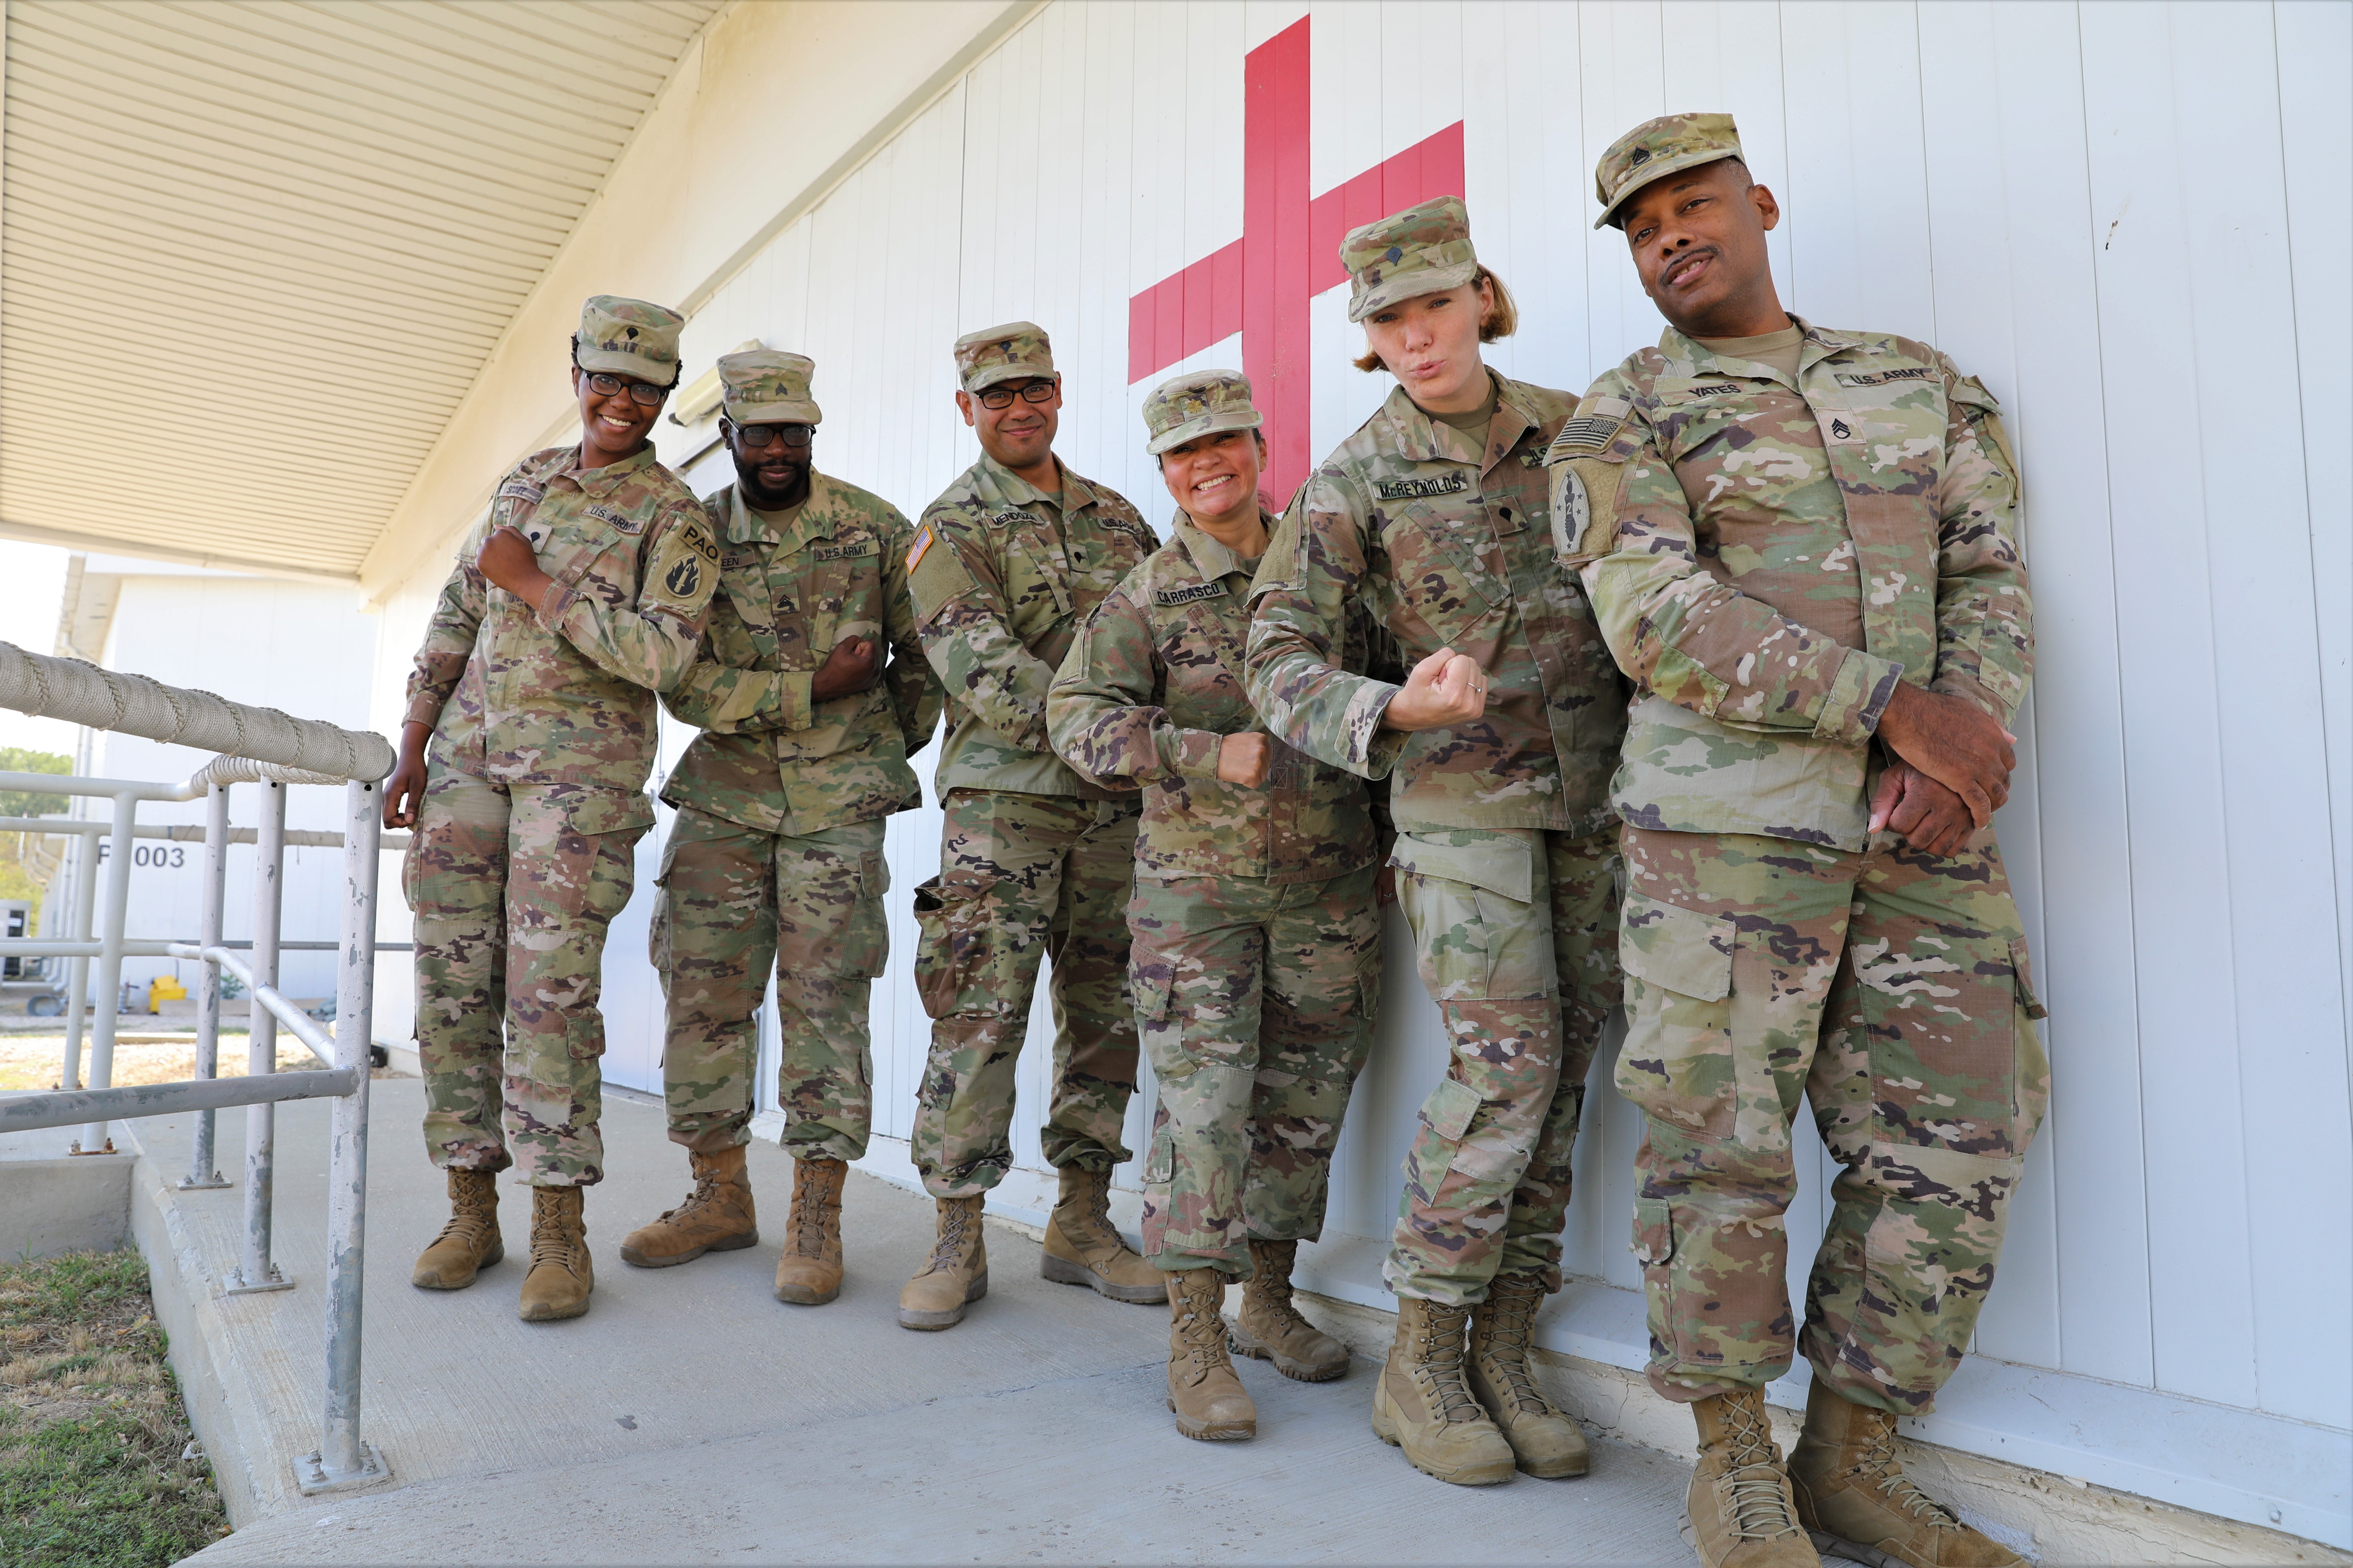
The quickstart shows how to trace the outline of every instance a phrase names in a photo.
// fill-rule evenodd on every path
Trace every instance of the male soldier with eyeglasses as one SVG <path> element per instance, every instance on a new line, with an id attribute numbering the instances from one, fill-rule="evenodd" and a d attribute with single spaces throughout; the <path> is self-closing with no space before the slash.
<path id="1" fill-rule="evenodd" d="M 644 788 L 656 754 L 655 696 L 685 675 L 701 637 L 719 561 L 702 510 L 682 481 L 657 460 L 648 434 L 680 372 L 678 312 L 641 301 L 598 295 L 586 301 L 573 345 L 572 380 L 583 425 L 578 444 L 532 454 L 506 473 L 487 512 L 469 532 L 416 659 L 398 765 L 385 784 L 385 825 L 415 827 L 403 881 L 415 918 L 417 1041 L 426 1080 L 427 1153 L 447 1171 L 452 1217 L 412 1271 L 418 1288 L 459 1289 L 501 1258 L 495 1176 L 514 1163 L 533 1192 L 530 1267 L 519 1312 L 528 1321 L 579 1317 L 588 1310 L 593 1274 L 583 1219 L 584 1189 L 602 1179 L 599 978 L 606 931 L 633 891 L 635 843 L 654 819 Z"/>
<path id="2" fill-rule="evenodd" d="M 626 1237 L 621 1257 L 637 1267 L 668 1267 L 757 1242 L 754 1205 L 744 1165 L 758 1051 L 754 1018 L 773 967 L 777 990 L 783 1143 L 796 1159 L 793 1204 L 774 1289 L 778 1300 L 812 1306 L 834 1300 L 844 1277 L 839 1207 L 849 1163 L 865 1154 L 871 1121 L 869 994 L 887 959 L 885 830 L 889 815 L 921 805 L 921 789 L 905 759 L 929 742 L 942 700 L 917 638 L 904 574 L 911 524 L 887 501 L 812 468 L 814 436 L 822 414 L 811 393 L 812 360 L 765 349 L 723 356 L 723 433 L 737 479 L 703 501 L 723 552 L 708 634 L 689 675 L 664 699 L 675 717 L 702 729 L 661 793 L 679 812 L 666 845 L 649 947 L 667 997 L 665 1084 L 670 1140 L 686 1147 L 696 1184 L 684 1203 Z"/>
<path id="3" fill-rule="evenodd" d="M 913 1130 L 912 1154 L 939 1209 L 935 1247 L 901 1295 L 900 1323 L 913 1330 L 947 1329 L 987 1289 L 980 1209 L 1012 1162 L 1014 1079 L 1041 956 L 1051 954 L 1056 1040 L 1042 1152 L 1060 1173 L 1060 1195 L 1045 1237 L 1042 1274 L 1126 1302 L 1165 1303 L 1164 1279 L 1123 1242 L 1107 1215 L 1110 1171 L 1129 1157 L 1120 1135 L 1136 1076 L 1138 1040 L 1126 980 L 1129 944 L 1124 912 L 1131 889 L 1140 796 L 1083 779 L 1051 751 L 1046 718 L 1048 690 L 1084 618 L 1159 542 L 1126 500 L 1067 470 L 1051 452 L 1062 393 L 1045 331 L 1030 322 L 1015 322 L 963 336 L 955 346 L 958 407 L 984 452 L 925 511 L 907 555 L 910 587 L 926 654 L 946 689 L 950 727 L 935 776 L 944 815 L 941 875 L 917 888 L 918 988 L 934 1027 Z"/>

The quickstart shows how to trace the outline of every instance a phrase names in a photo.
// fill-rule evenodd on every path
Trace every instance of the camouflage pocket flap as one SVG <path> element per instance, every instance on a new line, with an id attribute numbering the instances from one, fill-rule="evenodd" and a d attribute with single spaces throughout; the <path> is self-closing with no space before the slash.
<path id="1" fill-rule="evenodd" d="M 2041 1002 L 2032 973 L 2031 956 L 2027 941 L 2021 937 L 2010 940 L 2009 943 L 2018 999 L 2031 1018 L 2042 1019 L 2048 1016 L 2048 1008 Z"/>
<path id="2" fill-rule="evenodd" d="M 1532 901 L 1534 880 L 1534 839 L 1529 836 L 1478 830 L 1440 830 L 1430 833 L 1399 833 L 1388 863 L 1399 869 L 1422 876 L 1465 883 L 1522 903 Z"/>
<path id="3" fill-rule="evenodd" d="M 1479 1093 L 1467 1083 L 1450 1078 L 1441 1081 L 1421 1108 L 1421 1118 L 1436 1136 L 1450 1142 L 1461 1140 L 1467 1132 L 1482 1101 Z"/>
<path id="4" fill-rule="evenodd" d="M 600 788 L 586 794 L 566 809 L 566 821 L 572 831 L 586 836 L 628 831 L 640 831 L 653 825 L 656 816 L 650 798 L 640 792 Z"/>
<path id="5" fill-rule="evenodd" d="M 1155 1023 L 1166 1019 L 1173 990 L 1170 974 L 1164 968 L 1135 965 L 1130 971 L 1130 985 L 1135 1015 L 1141 1023 Z"/>
<path id="6" fill-rule="evenodd" d="M 1701 1000 L 1715 1001 L 1729 995 L 1737 929 L 1730 919 L 1689 910 L 1635 892 L 1624 900 L 1620 934 L 1620 959 L 1623 971 L 1666 990 Z"/>
<path id="7" fill-rule="evenodd" d="M 1672 1258 L 1674 1250 L 1672 1207 L 1666 1199 L 1637 1198 L 1634 1207 L 1631 1250 L 1638 1260 L 1647 1265 L 1664 1264 Z"/>

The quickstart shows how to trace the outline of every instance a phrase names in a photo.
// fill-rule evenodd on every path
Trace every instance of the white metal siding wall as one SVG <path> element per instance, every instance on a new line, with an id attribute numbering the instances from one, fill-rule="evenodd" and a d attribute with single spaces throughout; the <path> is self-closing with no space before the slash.
<path id="1" fill-rule="evenodd" d="M 1476 240 L 1522 302 L 1523 330 L 1493 355 L 1506 374 L 1572 390 L 1661 330 L 1615 233 L 1590 233 L 1592 162 L 1619 131 L 1666 109 L 1726 108 L 1787 214 L 1771 248 L 1787 302 L 1821 324 L 1905 332 L 1939 344 L 2001 396 L 2026 468 L 2041 667 L 2003 837 L 2048 997 L 2055 1090 L 1978 1342 L 1985 1356 L 2185 1398 L 2221 1408 L 2284 1417 L 2241 1444 L 2285 1444 L 2275 1479 L 2230 1479 L 2221 1458 L 2135 1459 L 2136 1489 L 2346 1542 L 2344 1431 L 2353 1421 L 2347 1023 L 2353 872 L 2348 423 L 2340 384 L 2353 352 L 2353 135 L 2344 5 L 1314 5 L 1311 188 L 1319 193 L 1460 119 Z M 1310 9 L 1229 3 L 1055 5 L 1023 28 L 724 287 L 691 325 L 687 357 L 699 363 L 750 337 L 816 357 L 820 466 L 917 512 L 976 452 L 952 407 L 948 344 L 960 331 L 1025 316 L 1049 328 L 1070 388 L 1059 449 L 1072 466 L 1166 517 L 1125 380 L 1127 299 L 1242 232 L 1242 57 Z M 1391 930 L 1383 1043 L 1357 1093 L 1335 1179 L 1331 1231 L 1377 1239 L 1394 1215 L 1399 1156 L 1444 1048 L 1400 929 Z M 1567 1246 L 1583 1349 L 1633 1365 L 1641 1354 L 1637 1271 L 1624 1247 L 1638 1117 L 1608 1088 L 1608 1059 L 1597 1066 Z M 873 1006 L 878 1131 L 905 1137 L 928 1029 L 909 979 L 915 936 L 905 892 L 937 867 L 936 810 L 893 819 L 892 966 Z M 1356 345 L 1338 289 L 1314 301 L 1314 449 L 1329 450 L 1388 389 L 1344 365 Z M 658 1087 L 649 973 L 618 929 L 607 976 L 617 1079 Z M 2005 1448 L 2035 1418 L 2020 1394 L 1952 1440 L 2014 1455 L 2132 1447 L 2125 1431 Z M 1034 1162 L 1046 1065 L 1024 1060 L 1016 1157 Z M 1790 1227 L 1800 1270 L 1821 1227 L 1822 1164 Z M 1235 339 L 1187 362 L 1239 363 Z"/>

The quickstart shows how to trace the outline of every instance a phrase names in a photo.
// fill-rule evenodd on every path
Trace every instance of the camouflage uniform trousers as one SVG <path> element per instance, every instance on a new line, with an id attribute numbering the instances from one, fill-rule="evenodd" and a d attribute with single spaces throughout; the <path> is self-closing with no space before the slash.
<path id="1" fill-rule="evenodd" d="M 888 956 L 888 932 L 882 900 L 889 888 L 884 816 L 802 835 L 775 835 L 691 808 L 680 809 L 666 845 L 649 944 L 666 997 L 665 1089 L 670 1141 L 709 1154 L 749 1142 L 758 1049 L 754 1020 L 773 966 L 776 985 L 780 1045 L 778 1101 L 787 1119 L 781 1142 L 794 1156 L 856 1161 L 865 1153 L 871 1126 L 870 992 Z"/>
<path id="2" fill-rule="evenodd" d="M 582 833 L 577 820 L 589 813 L 608 814 L 613 790 L 570 784 L 496 784 L 446 769 L 429 775 L 404 868 L 404 890 L 414 915 L 417 1037 L 426 1086 L 425 1138 L 431 1159 L 440 1167 L 498 1171 L 520 1162 L 523 1181 L 533 1186 L 589 1185 L 602 1180 L 600 961 L 609 922 L 627 904 L 634 885 L 634 847 L 644 829 Z"/>
<path id="3" fill-rule="evenodd" d="M 1577 836 L 1547 830 L 1436 829 L 1401 834 L 1394 855 L 1400 902 L 1414 933 L 1420 979 L 1441 1012 L 1451 1050 L 1447 1075 L 1425 1102 L 1405 1162 L 1399 1218 L 1383 1275 L 1394 1293 L 1459 1306 L 1482 1302 L 1498 1273 L 1535 1274 L 1550 1292 L 1560 1289 L 1560 1237 L 1571 1195 L 1572 1160 L 1590 1062 L 1609 1011 L 1618 1005 L 1616 848 L 1610 832 Z"/>
<path id="4" fill-rule="evenodd" d="M 1120 1138 L 1136 1073 L 1137 1038 L 1127 980 L 1129 939 L 1122 913 L 1131 890 L 1139 802 L 957 788 L 944 802 L 942 873 L 917 888 L 914 905 L 922 940 L 915 965 L 918 991 L 934 1025 L 910 1148 L 928 1191 L 937 1197 L 973 1196 L 995 1187 L 1010 1165 L 1016 1062 L 1025 1039 L 1040 958 L 1050 956 L 1054 1017 L 1053 1087 L 1040 1142 L 1049 1165 L 1107 1171 L 1130 1157 Z"/>
<path id="5" fill-rule="evenodd" d="M 1882 832 L 1859 854 L 1776 837 L 1629 828 L 1622 840 L 1629 879 L 1622 932 L 1630 1027 L 1614 1081 L 1647 1115 L 1639 1155 L 1634 1250 L 1644 1264 L 1654 1389 L 1684 1402 L 1782 1376 L 1799 1342 L 1820 1376 L 1848 1401 L 1905 1415 L 1923 1412 L 1962 1356 L 1994 1274 L 2010 1200 L 2048 1098 L 2048 1077 L 2025 943 L 1990 826 L 1952 858 L 1923 854 Z M 1810 1280 L 1804 1329 L 1794 1334 L 1787 1289 L 1785 1211 L 1798 1191 L 1789 1130 L 1803 1095 L 1841 1173 L 1831 1185 L 1833 1211 Z"/>
<path id="6" fill-rule="evenodd" d="M 1138 880 L 1127 912 L 1139 1034 L 1158 1080 L 1158 1105 L 1146 1163 L 1142 1233 L 1147 1262 L 1170 1272 L 1209 1267 L 1238 1277 L 1250 1274 L 1249 1240 L 1316 1240 L 1324 1217 L 1330 1165 L 1353 1085 L 1370 1051 L 1379 983 L 1380 921 L 1374 891 L 1375 867 L 1327 879 L 1285 884 L 1231 875 Z"/>

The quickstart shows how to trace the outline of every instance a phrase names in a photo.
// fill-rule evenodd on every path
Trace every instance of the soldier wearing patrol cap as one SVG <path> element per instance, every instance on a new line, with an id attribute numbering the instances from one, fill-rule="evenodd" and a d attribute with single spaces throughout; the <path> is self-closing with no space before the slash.
<path id="1" fill-rule="evenodd" d="M 1995 1270 L 2007 1208 L 2048 1097 L 2031 964 L 1989 817 L 2007 795 L 2014 716 L 2031 672 L 2031 609 L 2014 531 L 2019 477 L 1992 396 L 1930 345 L 1890 334 L 1822 330 L 1782 310 L 1765 243 L 1780 209 L 1748 173 L 1730 116 L 1684 113 L 1647 121 L 1613 143 L 1596 170 L 1601 220 L 1619 228 L 1668 330 L 1596 383 L 1554 445 L 1556 538 L 1581 572 L 1613 652 L 1638 689 L 1614 790 L 1630 881 L 1621 930 L 1630 1026 L 1615 1082 L 1646 1113 L 1633 1237 L 1649 1296 L 1651 1386 L 1694 1409 L 1702 1450 L 1689 1500 L 1690 1538 L 1708 1568 L 1787 1568 L 1816 1563 L 1815 1545 L 1883 1564 L 1989 1568 L 2020 1562 L 1913 1484 L 1894 1448 L 1898 1417 L 1926 1412 L 1963 1354 Z M 1804 1099 L 1841 1171 L 1799 1328 L 1786 1294 L 1786 1208 L 1797 1194 L 1789 1128 Z M 1760 1391 L 1801 1349 L 1814 1368 L 1802 1435 L 1785 1466 L 1770 1435 Z"/>
<path id="2" fill-rule="evenodd" d="M 777 1100 L 787 1116 L 782 1142 L 796 1159 L 792 1209 L 774 1287 L 778 1300 L 814 1305 L 834 1300 L 844 1275 L 839 1212 L 848 1163 L 865 1153 L 871 1122 L 869 994 L 887 958 L 885 830 L 889 815 L 922 804 L 907 758 L 930 741 L 943 697 L 921 650 L 905 583 L 910 523 L 885 500 L 812 468 L 820 409 L 811 395 L 811 360 L 765 349 L 722 357 L 723 432 L 737 477 L 702 502 L 723 551 L 707 636 L 690 671 L 663 699 L 674 716 L 702 730 L 666 783 L 661 796 L 678 811 L 665 847 L 649 946 L 666 996 L 665 1087 L 670 1140 L 686 1147 L 696 1184 L 682 1204 L 624 1238 L 624 1261 L 661 1268 L 756 1243 L 755 1210 L 744 1167 L 758 1053 L 754 1016 L 774 970 L 781 1049 Z"/>
<path id="3" fill-rule="evenodd" d="M 680 372 L 678 313 L 646 302 L 600 295 L 586 301 L 573 345 L 572 380 L 583 425 L 578 444 L 532 454 L 509 470 L 465 540 L 414 664 L 399 763 L 384 788 L 386 826 L 415 826 L 403 885 L 415 915 L 417 1038 L 427 1087 L 427 1152 L 448 1173 L 452 1218 L 416 1264 L 412 1282 L 426 1289 L 461 1289 L 501 1258 L 495 1174 L 517 1162 L 533 1194 L 531 1258 L 519 1310 L 532 1321 L 586 1313 L 594 1276 L 582 1218 L 584 1188 L 601 1180 L 599 974 L 606 931 L 633 890 L 635 843 L 654 819 L 644 788 L 656 753 L 655 693 L 677 683 L 691 663 L 717 574 L 718 552 L 692 493 L 656 458 L 647 436 Z"/>
<path id="4" fill-rule="evenodd" d="M 1060 1173 L 1060 1194 L 1045 1236 L 1041 1270 L 1047 1279 L 1091 1287 L 1115 1300 L 1157 1304 L 1166 1300 L 1161 1275 L 1124 1245 L 1107 1216 L 1110 1171 L 1128 1157 L 1120 1133 L 1135 1078 L 1137 1042 L 1126 977 L 1129 945 L 1122 916 L 1132 883 L 1138 804 L 1134 789 L 1110 789 L 1076 773 L 1050 750 L 1046 720 L 1047 690 L 1082 622 L 1159 542 L 1125 499 L 1068 470 L 1051 452 L 1062 393 L 1045 331 L 1030 322 L 1015 322 L 963 336 L 955 346 L 958 408 L 978 437 L 984 455 L 925 510 L 908 553 L 909 584 L 925 651 L 946 692 L 949 728 L 935 775 L 944 816 L 941 874 L 916 889 L 918 990 L 934 1026 L 913 1132 L 912 1155 L 939 1208 L 936 1245 L 901 1296 L 900 1322 L 910 1329 L 947 1329 L 987 1289 L 981 1205 L 1010 1164 L 1014 1079 L 1041 956 L 1051 954 L 1056 1037 L 1042 1152 Z"/>
<path id="5" fill-rule="evenodd" d="M 1463 203 L 1446 196 L 1350 232 L 1341 248 L 1370 350 L 1360 366 L 1387 368 L 1399 384 L 1384 405 L 1308 481 L 1257 575 L 1248 660 L 1250 694 L 1274 735 L 1311 756 L 1389 784 L 1399 897 L 1414 933 L 1422 981 L 1443 1016 L 1451 1051 L 1447 1074 L 1427 1100 L 1406 1163 L 1405 1201 L 1384 1275 L 1400 1300 L 1397 1337 L 1375 1393 L 1374 1428 L 1426 1473 L 1462 1485 L 1584 1474 L 1590 1460 L 1583 1434 L 1538 1389 L 1528 1359 L 1534 1314 L 1560 1283 L 1559 1251 L 1586 1072 L 1608 1010 L 1619 1001 L 1611 825 L 1604 789 L 1623 722 L 1624 689 L 1577 584 L 1551 548 L 1541 456 L 1573 407 L 1567 395 L 1501 377 L 1482 364 L 1479 345 L 1512 330 L 1510 298 L 1475 255 Z M 1349 669 L 1341 649 L 1349 605 L 1367 602 L 1414 665 L 1402 685 Z"/>
<path id="6" fill-rule="evenodd" d="M 1145 1260 L 1166 1275 L 1172 1317 L 1166 1400 L 1182 1434 L 1208 1441 L 1254 1436 L 1256 1411 L 1232 1370 L 1221 1306 L 1229 1279 L 1248 1280 L 1230 1346 L 1302 1381 L 1324 1382 L 1346 1373 L 1348 1349 L 1315 1329 L 1293 1307 L 1291 1274 L 1297 1244 L 1320 1235 L 1329 1168 L 1353 1084 L 1368 1053 L 1379 975 L 1376 874 L 1385 846 L 1364 779 L 1300 754 L 1265 733 L 1244 689 L 1248 585 L 1277 523 L 1258 495 L 1265 443 L 1247 379 L 1229 370 L 1181 374 L 1153 390 L 1143 408 L 1148 444 L 1176 507 L 1171 539 L 1097 606 L 1062 664 L 1048 701 L 1048 724 L 1058 752 L 1083 776 L 1107 786 L 1145 791 L 1128 923 L 1135 1012 L 1160 1098 L 1145 1175 Z M 1359 606 L 1344 632 L 1343 662 L 1366 669 L 1380 633 Z"/>

